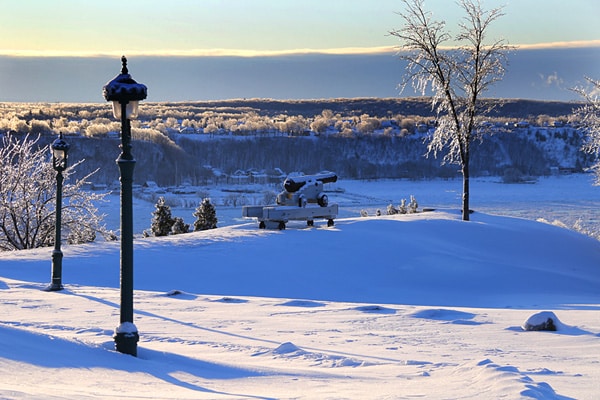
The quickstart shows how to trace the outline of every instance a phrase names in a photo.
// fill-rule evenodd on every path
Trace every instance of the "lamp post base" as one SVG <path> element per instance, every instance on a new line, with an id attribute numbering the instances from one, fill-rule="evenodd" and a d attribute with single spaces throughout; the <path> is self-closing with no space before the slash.
<path id="1" fill-rule="evenodd" d="M 57 245 L 55 245 L 55 248 L 52 253 L 52 271 L 51 282 L 45 289 L 45 291 L 59 291 L 64 289 L 62 282 L 62 264 L 63 254 L 60 248 L 60 234 L 58 234 L 56 240 Z"/>
<path id="2" fill-rule="evenodd" d="M 134 324 L 129 322 L 124 322 L 116 329 L 114 337 L 115 344 L 115 348 L 118 352 L 131 355 L 137 358 L 137 344 L 139 340 L 139 334 Z"/>
<path id="3" fill-rule="evenodd" d="M 52 283 L 48 285 L 44 290 L 49 292 L 52 291 L 60 291 L 64 289 L 63 285 L 60 283 Z"/>

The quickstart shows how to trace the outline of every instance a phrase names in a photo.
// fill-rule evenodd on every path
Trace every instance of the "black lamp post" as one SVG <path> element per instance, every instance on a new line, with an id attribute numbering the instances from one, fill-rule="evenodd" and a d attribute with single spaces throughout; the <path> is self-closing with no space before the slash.
<path id="1" fill-rule="evenodd" d="M 51 284 L 45 289 L 48 291 L 59 291 L 63 289 L 62 280 L 62 262 L 63 254 L 61 250 L 62 197 L 63 173 L 67 168 L 69 144 L 63 140 L 62 132 L 58 139 L 54 140 L 50 147 L 52 158 L 52 164 L 53 168 L 56 172 L 56 198 L 55 221 L 55 232 L 54 249 L 52 253 L 52 269 Z"/>
<path id="2" fill-rule="evenodd" d="M 121 120 L 121 153 L 116 161 L 120 171 L 121 231 L 121 253 L 120 257 L 121 287 L 120 324 L 116 329 L 114 338 L 117 351 L 137 357 L 137 343 L 139 339 L 139 334 L 133 320 L 133 221 L 132 198 L 132 186 L 134 166 L 136 161 L 131 153 L 131 134 L 130 119 L 137 117 L 138 103 L 147 97 L 147 87 L 133 80 L 127 69 L 127 59 L 123 55 L 121 73 L 103 87 L 103 94 L 106 100 L 113 102 L 113 113 L 116 118 Z"/>

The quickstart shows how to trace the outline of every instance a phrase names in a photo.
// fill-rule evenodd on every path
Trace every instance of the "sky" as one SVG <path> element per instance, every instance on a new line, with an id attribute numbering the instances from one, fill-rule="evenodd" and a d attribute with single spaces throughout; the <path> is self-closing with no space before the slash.
<path id="1" fill-rule="evenodd" d="M 400 26 L 400 17 L 395 13 L 404 9 L 400 0 L 277 0 L 174 0 L 170 1 L 144 0 L 104 0 L 100 2 L 81 0 L 2 0 L 3 11 L 0 17 L 0 51 L 4 54 L 63 54 L 74 55 L 140 53 L 156 55 L 183 54 L 258 54 L 282 52 L 364 49 L 379 49 L 396 45 L 394 38 L 387 36 L 387 32 Z M 504 5 L 505 16 L 495 24 L 493 34 L 501 35 L 512 45 L 529 45 L 561 42 L 600 41 L 600 3 L 595 0 L 514 0 L 494 1 L 486 0 L 483 5 L 489 8 Z M 461 10 L 452 0 L 426 0 L 426 7 L 449 23 L 461 19 Z"/>
<path id="2" fill-rule="evenodd" d="M 398 43 L 388 32 L 401 27 L 401 18 L 396 14 L 404 8 L 401 0 L 302 0 L 210 0 L 198 1 L 186 0 L 158 1 L 154 0 L 102 1 L 66 0 L 1 0 L 0 27 L 0 57 L 11 60 L 16 56 L 29 58 L 43 66 L 44 60 L 40 56 L 82 57 L 91 60 L 95 57 L 116 57 L 116 73 L 120 55 L 125 54 L 130 58 L 145 56 L 152 57 L 178 56 L 179 61 L 201 56 L 279 57 L 312 53 L 350 56 L 393 54 Z M 543 47 L 600 46 L 600 2 L 593 0 L 486 0 L 483 4 L 486 9 L 504 5 L 505 15 L 492 26 L 489 37 L 505 39 L 509 44 L 522 48 Z M 425 0 L 425 7 L 453 28 L 461 18 L 461 8 L 452 0 Z M 16 73 L 10 80 L 29 80 L 25 73 L 30 69 L 14 64 L 8 69 Z M 23 97 L 4 92 L 0 85 L 0 102 Z M 271 97 L 285 97 L 285 92 Z M 94 68 L 83 68 L 95 73 Z"/>

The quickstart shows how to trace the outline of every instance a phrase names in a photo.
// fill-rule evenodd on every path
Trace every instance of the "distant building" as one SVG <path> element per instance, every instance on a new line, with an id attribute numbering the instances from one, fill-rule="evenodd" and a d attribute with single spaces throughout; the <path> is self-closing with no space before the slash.
<path id="1" fill-rule="evenodd" d="M 248 175 L 247 172 L 241 170 L 237 170 L 232 174 L 230 176 L 230 183 L 233 184 L 248 184 L 250 180 Z"/>
<path id="2" fill-rule="evenodd" d="M 517 128 L 522 129 L 528 128 L 530 124 L 526 121 L 520 121 L 515 124 L 516 129 Z"/>

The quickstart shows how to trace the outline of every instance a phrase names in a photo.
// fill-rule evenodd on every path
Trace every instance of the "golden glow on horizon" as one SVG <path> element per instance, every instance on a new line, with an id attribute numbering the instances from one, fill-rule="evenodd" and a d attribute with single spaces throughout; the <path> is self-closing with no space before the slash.
<path id="1" fill-rule="evenodd" d="M 363 54 L 376 54 L 387 53 L 395 51 L 393 46 L 381 46 L 377 47 L 359 47 L 324 49 L 307 49 L 275 50 L 271 51 L 267 50 L 227 49 L 205 49 L 183 50 L 165 50 L 143 51 L 136 50 L 84 52 L 85 51 L 58 51 L 48 50 L 44 51 L 34 50 L 22 50 L 0 49 L 0 55 L 4 56 L 21 57 L 107 57 L 120 56 L 124 54 L 131 56 L 162 56 L 185 57 L 260 57 L 313 54 L 358 55 Z"/>
<path id="2" fill-rule="evenodd" d="M 371 55 L 395 53 L 399 50 L 399 46 L 379 46 L 377 47 L 352 47 L 325 49 L 304 49 L 276 50 L 272 51 L 264 50 L 230 49 L 206 49 L 184 50 L 165 50 L 145 51 L 133 50 L 97 52 L 47 50 L 48 51 L 0 49 L 0 56 L 17 57 L 82 57 L 86 58 L 101 57 L 119 57 L 123 55 L 132 56 L 173 57 L 269 57 L 319 54 L 332 55 Z M 574 41 L 568 41 L 533 44 L 521 44 L 513 45 L 517 50 L 575 48 L 600 47 L 600 39 L 598 40 Z"/>
<path id="3" fill-rule="evenodd" d="M 600 39 L 596 40 L 574 41 L 568 41 L 552 42 L 536 44 L 525 44 L 515 46 L 519 49 L 540 49 L 563 48 L 575 48 L 596 47 L 600 47 Z"/>

